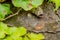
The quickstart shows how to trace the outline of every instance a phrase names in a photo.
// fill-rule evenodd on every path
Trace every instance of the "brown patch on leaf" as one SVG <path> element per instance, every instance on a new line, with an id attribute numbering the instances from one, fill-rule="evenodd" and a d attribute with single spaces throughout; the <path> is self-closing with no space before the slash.
<path id="1" fill-rule="evenodd" d="M 5 15 L 7 14 L 6 10 L 3 11 Z"/>
<path id="2" fill-rule="evenodd" d="M 32 4 L 30 4 L 29 3 L 28 8 L 31 8 L 32 6 Z"/>

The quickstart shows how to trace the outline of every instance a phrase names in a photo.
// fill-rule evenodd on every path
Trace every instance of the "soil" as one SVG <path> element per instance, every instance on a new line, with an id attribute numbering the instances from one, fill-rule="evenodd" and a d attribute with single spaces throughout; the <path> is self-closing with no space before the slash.
<path id="1" fill-rule="evenodd" d="M 44 3 L 45 4 L 38 7 L 37 9 L 39 9 L 39 7 L 41 8 L 39 11 L 35 9 L 35 12 L 29 11 L 27 12 L 22 10 L 19 13 L 19 14 L 4 21 L 7 24 L 11 26 L 18 26 L 19 27 L 19 26 L 24 26 L 27 30 L 31 32 L 35 32 L 35 33 L 43 33 L 45 35 L 46 38 L 45 38 L 45 40 L 60 40 L 60 9 L 57 10 L 56 12 L 52 10 L 54 10 L 54 6 L 53 6 L 54 4 L 51 3 Z M 38 15 L 34 14 L 34 13 L 37 13 Z M 42 10 L 41 9 L 42 9 Z M 40 10 L 41 10 L 41 11 Z M 36 12 L 37 11 L 37 12 Z"/>

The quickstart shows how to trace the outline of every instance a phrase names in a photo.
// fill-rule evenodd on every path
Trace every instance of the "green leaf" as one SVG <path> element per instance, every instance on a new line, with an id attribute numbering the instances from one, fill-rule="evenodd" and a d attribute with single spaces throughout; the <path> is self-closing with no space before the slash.
<path id="1" fill-rule="evenodd" d="M 6 38 L 2 40 L 13 40 L 13 38 L 9 36 Z"/>
<path id="2" fill-rule="evenodd" d="M 31 40 L 26 36 L 22 39 L 25 40 Z"/>
<path id="3" fill-rule="evenodd" d="M 0 38 L 0 40 L 3 40 L 3 38 Z"/>
<path id="4" fill-rule="evenodd" d="M 8 28 L 8 26 L 2 22 L 0 22 L 0 31 L 2 31 L 6 32 L 6 31 Z"/>
<path id="5" fill-rule="evenodd" d="M 15 33 L 16 31 L 17 33 L 17 27 L 10 27 L 6 30 L 6 34 L 10 35 Z"/>
<path id="6" fill-rule="evenodd" d="M 54 8 L 55 12 L 60 6 L 60 0 L 56 1 L 58 0 L 48 0 L 51 2 L 55 3 L 55 10 Z"/>
<path id="7" fill-rule="evenodd" d="M 22 40 L 22 37 L 13 36 L 9 35 L 11 36 L 8 36 L 4 39 L 2 40 Z"/>
<path id="8" fill-rule="evenodd" d="M 6 34 L 15 36 L 19 36 L 17 37 L 25 35 L 27 31 L 24 27 L 17 27 L 19 28 L 15 27 L 10 27 L 5 31 L 6 33 Z"/>
<path id="9" fill-rule="evenodd" d="M 11 12 L 10 8 L 10 4 L 2 4 L 4 7 L 7 13 L 6 15 L 10 14 Z"/>
<path id="10" fill-rule="evenodd" d="M 12 0 L 13 5 L 16 7 L 20 7 L 27 11 L 33 9 L 31 8 L 35 8 L 42 4 L 44 0 Z"/>
<path id="11" fill-rule="evenodd" d="M 22 37 L 19 37 L 11 35 L 11 36 L 13 39 L 14 40 L 22 40 Z"/>
<path id="12" fill-rule="evenodd" d="M 19 38 L 15 38 L 14 40 L 22 40 L 22 37 L 17 37 Z"/>
<path id="13" fill-rule="evenodd" d="M 26 34 L 27 32 L 27 30 L 23 27 L 18 27 L 18 28 L 14 33 L 13 35 L 16 36 L 22 36 Z"/>
<path id="14" fill-rule="evenodd" d="M 5 33 L 2 31 L 0 31 L 0 38 L 4 38 L 5 37 Z"/>
<path id="15" fill-rule="evenodd" d="M 43 0 L 32 0 L 32 2 L 31 2 L 34 7 L 37 7 L 43 3 Z"/>
<path id="16" fill-rule="evenodd" d="M 30 34 L 31 33 L 27 34 L 30 39 L 33 40 L 41 40 L 45 38 L 43 34 L 38 34 L 32 33 Z"/>
<path id="17" fill-rule="evenodd" d="M 20 34 L 20 36 L 22 36 L 26 34 L 27 33 L 27 29 L 23 27 L 19 27 L 18 30 Z"/>
<path id="18" fill-rule="evenodd" d="M 0 20 L 3 20 L 5 17 L 5 15 L 10 14 L 11 10 L 10 12 L 10 7 L 5 4 L 0 4 Z"/>

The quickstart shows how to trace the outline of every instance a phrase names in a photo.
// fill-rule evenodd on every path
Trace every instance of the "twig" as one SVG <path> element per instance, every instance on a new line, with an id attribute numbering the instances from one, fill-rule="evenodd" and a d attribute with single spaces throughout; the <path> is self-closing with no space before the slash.
<path id="1" fill-rule="evenodd" d="M 14 25 L 8 24 L 7 25 L 11 27 L 16 27 Z"/>
<path id="2" fill-rule="evenodd" d="M 5 18 L 3 21 L 8 19 L 18 14 L 21 9 L 20 8 L 17 12 Z"/>

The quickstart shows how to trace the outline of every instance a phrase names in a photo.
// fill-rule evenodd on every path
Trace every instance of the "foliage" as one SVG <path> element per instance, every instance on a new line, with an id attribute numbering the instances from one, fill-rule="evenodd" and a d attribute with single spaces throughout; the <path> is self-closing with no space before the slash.
<path id="1" fill-rule="evenodd" d="M 58 0 L 48 0 L 51 2 L 55 3 L 55 10 L 54 8 L 55 12 L 60 6 L 60 0 L 56 1 Z"/>
<path id="2" fill-rule="evenodd" d="M 27 34 L 30 39 L 33 40 L 39 40 L 44 39 L 44 36 L 41 34 L 40 34 L 31 33 Z"/>
<path id="3" fill-rule="evenodd" d="M 0 20 L 2 20 L 6 17 L 4 16 L 10 14 L 11 10 L 10 12 L 10 8 L 9 4 L 0 4 Z"/>
<path id="4" fill-rule="evenodd" d="M 33 9 L 31 8 L 35 8 L 42 4 L 44 0 L 12 0 L 13 5 L 16 7 L 20 7 L 27 11 Z"/>
<path id="5" fill-rule="evenodd" d="M 31 40 L 34 39 L 34 40 L 41 40 L 44 39 L 44 35 L 43 34 L 28 33 L 26 28 L 23 27 L 9 27 L 9 26 L 7 26 L 7 24 L 4 24 L 3 22 L 0 22 L 0 40 Z M 12 3 L 15 7 L 20 7 L 26 11 L 31 10 L 33 8 L 36 8 L 43 3 L 44 0 L 12 0 Z M 6 17 L 6 15 L 9 15 L 11 13 L 10 4 L 5 4 L 5 3 L 2 4 L 2 3 L 0 3 L 0 20 L 3 20 Z M 32 35 L 33 35 L 33 37 L 35 36 L 35 38 L 32 38 Z M 38 36 L 38 35 L 40 35 Z M 5 1 L 5 0 L 4 0 Z M 31 36 L 31 37 L 30 37 Z"/>
<path id="6" fill-rule="evenodd" d="M 44 0 L 12 0 L 12 4 L 16 7 L 20 7 L 24 9 L 25 11 L 32 10 L 30 9 L 35 8 L 42 4 Z M 5 16 L 11 13 L 10 6 L 7 6 L 11 4 L 1 4 L 0 2 L 0 20 L 2 20 L 6 17 Z M 3 0 L 0 1 L 1 2 Z M 6 0 L 4 0 L 4 1 L 5 1 Z"/>
<path id="7" fill-rule="evenodd" d="M 42 5 L 42 4 L 44 0 L 12 0 L 12 4 L 15 6 L 13 7 L 18 7 L 19 8 L 20 7 L 26 11 L 30 10 L 34 8 L 36 8 L 41 5 Z M 5 16 L 11 13 L 10 4 L 2 3 L 4 4 L 0 3 L 0 20 L 2 20 L 6 17 Z M 60 0 L 56 1 L 58 0 L 49 0 L 49 2 L 51 2 L 55 3 L 55 7 L 54 11 L 56 11 L 60 6 Z M 0 0 L 0 2 L 3 2 L 7 0 L 5 0 Z M 12 6 L 13 5 L 11 5 L 11 6 Z"/>
<path id="8" fill-rule="evenodd" d="M 44 35 L 42 34 L 31 33 L 27 33 L 27 32 L 26 28 L 22 27 L 9 27 L 5 24 L 2 22 L 0 22 L 0 39 L 3 40 L 40 40 L 44 39 Z M 7 35 L 7 36 L 6 37 L 6 35 Z M 23 38 L 23 36 L 24 36 L 24 37 Z"/>

